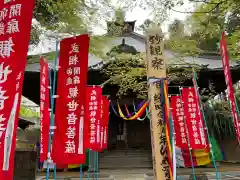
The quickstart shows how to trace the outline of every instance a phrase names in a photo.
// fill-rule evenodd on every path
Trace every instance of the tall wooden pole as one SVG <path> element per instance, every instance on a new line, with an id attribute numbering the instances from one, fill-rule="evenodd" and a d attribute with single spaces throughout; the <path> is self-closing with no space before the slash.
<path id="1" fill-rule="evenodd" d="M 155 180 L 170 180 L 170 171 L 167 154 L 167 147 L 165 129 L 165 124 L 163 118 L 161 103 L 160 98 L 161 96 L 160 91 L 160 87 L 159 80 L 166 78 L 166 62 L 163 56 L 164 45 L 163 42 L 163 35 L 161 29 L 153 26 L 146 30 L 146 63 L 147 67 L 148 87 L 148 94 L 150 102 L 150 110 L 151 118 L 150 122 L 151 138 L 152 150 L 153 168 Z"/>

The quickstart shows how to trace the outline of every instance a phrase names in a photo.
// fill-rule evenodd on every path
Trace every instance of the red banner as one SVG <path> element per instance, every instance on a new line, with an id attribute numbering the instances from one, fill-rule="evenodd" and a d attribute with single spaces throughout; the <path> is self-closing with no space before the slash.
<path id="1" fill-rule="evenodd" d="M 200 135 L 202 139 L 202 142 L 206 142 L 206 145 L 210 144 L 209 143 L 207 136 L 207 132 L 205 126 L 204 118 L 203 113 L 201 109 L 200 99 L 198 90 L 197 83 L 194 77 L 193 79 L 193 83 L 196 96 L 196 102 L 197 110 L 199 113 L 199 120 L 200 118 L 199 125 Z M 193 74 L 194 76 L 196 75 L 194 74 Z"/>
<path id="2" fill-rule="evenodd" d="M 49 137 L 50 125 L 50 113 L 49 108 L 50 110 L 50 105 L 49 86 L 50 86 L 49 81 L 49 75 L 48 64 L 44 58 L 42 57 L 41 56 L 40 63 L 40 113 L 41 131 L 41 135 L 40 154 L 40 161 L 42 162 L 45 160 L 47 160 L 48 148 Z"/>
<path id="3" fill-rule="evenodd" d="M 31 25 L 32 19 L 32 14 L 34 2 L 33 0 L 23 1 L 25 0 L 2 0 L 0 3 L 0 57 L 1 61 L 0 68 L 0 85 L 0 141 L 0 179 L 7 180 L 13 180 L 14 159 L 14 155 L 16 144 L 16 131 L 18 124 L 18 118 L 20 105 L 20 101 L 22 93 L 22 89 L 24 73 L 25 69 L 30 36 Z"/>
<path id="4" fill-rule="evenodd" d="M 200 119 L 200 113 L 199 108 L 198 101 L 195 90 L 192 86 L 191 88 L 183 88 L 182 91 L 182 99 L 184 103 L 184 112 L 186 119 L 187 128 L 189 136 L 190 144 L 191 148 L 194 149 L 202 149 L 207 147 L 207 143 L 206 134 L 202 131 L 204 122 L 203 124 L 202 119 L 201 117 Z"/>
<path id="5" fill-rule="evenodd" d="M 231 74 L 229 61 L 229 57 L 227 47 L 227 43 L 225 39 L 225 34 L 223 31 L 222 36 L 222 38 L 220 42 L 220 51 L 221 49 L 223 67 L 224 72 L 225 80 L 227 87 L 228 98 L 230 102 L 234 123 L 236 135 L 237 138 L 239 143 L 240 143 L 240 131 L 239 118 L 236 107 L 236 103 L 234 94 L 234 90 L 233 88 Z"/>
<path id="6" fill-rule="evenodd" d="M 172 115 L 174 124 L 175 138 L 176 146 L 177 146 L 183 149 L 188 149 L 188 136 L 186 128 L 186 126 L 184 118 L 184 110 L 183 105 L 181 101 L 181 97 L 179 96 L 171 96 L 170 100 L 171 100 Z"/>
<path id="7" fill-rule="evenodd" d="M 109 116 L 109 107 L 110 103 L 107 97 L 106 96 L 102 96 L 103 104 L 103 133 L 104 131 L 103 136 L 103 143 L 102 147 L 103 151 L 105 149 L 107 149 L 108 137 L 108 132 Z"/>
<path id="8" fill-rule="evenodd" d="M 101 99 L 100 116 L 101 121 L 99 122 L 101 123 L 100 126 L 100 146 L 99 151 L 103 151 L 104 136 L 104 122 L 103 115 L 104 111 L 103 107 L 104 105 L 103 101 L 103 97 L 102 95 Z"/>
<path id="9" fill-rule="evenodd" d="M 102 92 L 102 88 L 99 86 L 88 86 L 87 88 L 87 92 L 86 101 L 87 105 L 85 106 L 89 107 L 86 109 L 86 118 L 88 121 L 88 136 L 86 140 L 89 141 L 85 144 L 87 144 L 87 148 L 88 148 L 95 151 L 100 151 L 101 149 L 101 127 L 100 129 L 101 123 L 101 106 Z"/>
<path id="10" fill-rule="evenodd" d="M 86 159 L 85 154 L 85 143 L 86 133 L 84 117 L 86 112 L 85 105 L 86 89 L 87 81 L 88 61 L 89 39 L 88 35 L 81 35 L 79 36 L 65 39 L 61 41 L 60 46 L 59 67 L 58 76 L 56 104 L 55 121 L 56 130 L 54 132 L 52 150 L 52 158 L 55 163 L 60 164 L 85 164 Z"/>

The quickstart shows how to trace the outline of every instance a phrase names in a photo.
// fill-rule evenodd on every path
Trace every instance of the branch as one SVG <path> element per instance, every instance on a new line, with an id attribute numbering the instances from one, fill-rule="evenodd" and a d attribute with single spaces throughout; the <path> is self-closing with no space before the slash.
<path id="1" fill-rule="evenodd" d="M 99 85 L 102 87 L 103 87 L 107 84 L 111 82 L 113 80 L 118 78 L 120 77 L 115 76 L 113 77 L 112 77 L 101 84 Z"/>
<path id="2" fill-rule="evenodd" d="M 219 3 L 213 2 L 209 2 L 206 0 L 189 0 L 189 1 L 197 3 L 201 3 L 212 4 L 217 4 Z"/>
<path id="3" fill-rule="evenodd" d="M 174 9 L 171 7 L 170 6 L 170 10 L 174 11 L 175 12 L 182 13 L 186 13 L 191 14 L 192 13 L 205 14 L 210 13 L 217 9 L 219 6 L 220 5 L 225 1 L 222 1 L 216 4 L 215 2 L 216 5 L 210 10 L 208 11 L 181 11 Z"/>

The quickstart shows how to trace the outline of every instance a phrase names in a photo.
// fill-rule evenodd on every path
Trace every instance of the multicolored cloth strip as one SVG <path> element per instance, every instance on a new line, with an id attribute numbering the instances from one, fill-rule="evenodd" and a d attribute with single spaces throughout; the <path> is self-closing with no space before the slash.
<path id="1" fill-rule="evenodd" d="M 170 170 L 170 179 L 173 180 L 173 166 L 172 162 L 173 158 L 172 153 L 172 142 L 170 127 L 170 123 L 169 118 L 171 117 L 170 114 L 170 109 L 168 95 L 168 89 L 167 82 L 166 80 L 162 80 L 160 84 L 161 106 L 162 104 L 163 112 L 163 118 L 165 122 L 165 131 L 166 135 L 167 149 L 168 159 Z"/>
<path id="2" fill-rule="evenodd" d="M 119 102 L 118 105 L 119 116 L 125 120 L 137 120 L 135 119 L 140 118 L 145 111 L 148 106 L 149 102 L 147 102 L 149 101 L 145 102 L 141 108 L 140 108 L 138 112 L 136 112 L 133 116 L 129 117 L 125 117 L 120 107 Z"/>

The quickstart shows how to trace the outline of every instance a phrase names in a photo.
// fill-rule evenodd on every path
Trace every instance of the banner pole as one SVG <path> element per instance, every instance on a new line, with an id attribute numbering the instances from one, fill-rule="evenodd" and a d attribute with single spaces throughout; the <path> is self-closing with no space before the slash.
<path id="1" fill-rule="evenodd" d="M 56 165 L 56 163 L 54 163 L 54 179 L 56 180 L 57 176 Z"/>
<path id="2" fill-rule="evenodd" d="M 234 97 L 234 98 L 236 106 L 236 110 L 238 114 L 239 118 L 240 117 L 240 113 L 238 103 L 236 96 L 235 94 Z"/>
<path id="3" fill-rule="evenodd" d="M 95 151 L 91 151 L 93 152 L 93 163 L 94 161 L 93 166 L 94 166 L 93 169 L 94 172 L 92 173 L 94 174 L 93 179 L 97 178 L 96 177 L 95 170 L 96 172 L 96 155 Z"/>
<path id="4" fill-rule="evenodd" d="M 94 179 L 97 179 L 97 152 L 95 151 L 93 151 L 94 155 Z"/>
<path id="5" fill-rule="evenodd" d="M 185 114 L 183 119 L 184 119 L 185 128 L 187 136 L 188 146 L 190 157 L 192 169 L 193 176 L 194 180 L 196 180 L 196 176 L 194 164 L 192 154 L 192 149 L 190 143 L 189 133 L 186 121 L 186 117 Z M 181 108 L 185 109 L 184 108 L 184 106 L 182 98 L 182 87 L 179 87 L 180 96 L 181 102 Z"/>
<path id="6" fill-rule="evenodd" d="M 50 170 L 49 163 L 48 161 L 50 157 L 49 154 L 50 156 L 51 142 L 50 143 L 51 135 L 51 129 L 49 129 L 49 135 L 48 150 L 48 155 L 47 159 L 48 158 L 46 162 L 47 164 L 46 179 L 47 180 L 49 179 Z M 51 68 L 48 68 L 49 74 L 49 85 L 50 87 L 52 86 L 52 82 L 50 81 L 52 81 L 51 78 Z M 52 93 L 51 88 L 49 90 L 50 92 L 50 96 L 52 100 Z M 51 123 L 51 117 L 50 119 L 50 125 Z M 52 110 L 50 107 L 51 111 L 52 111 Z M 51 103 L 50 106 L 51 108 Z"/>
<path id="7" fill-rule="evenodd" d="M 173 151 L 172 149 L 173 159 L 173 180 L 182 180 L 182 178 L 180 175 L 178 179 L 177 174 L 177 168 L 180 168 L 180 166 L 178 162 L 176 151 L 176 147 L 175 134 L 175 128 L 174 123 L 175 119 L 173 117 L 172 112 L 172 108 L 170 102 L 169 105 L 170 117 L 172 128 L 172 145 Z M 176 95 L 179 96 L 179 94 Z M 171 96 L 172 95 L 168 96 L 171 97 Z"/>
<path id="8" fill-rule="evenodd" d="M 82 180 L 83 175 L 83 171 L 82 164 L 80 164 L 80 180 Z"/>
<path id="9" fill-rule="evenodd" d="M 55 104 L 54 101 L 54 97 L 56 86 L 57 65 L 58 57 L 58 45 L 59 43 L 57 39 L 56 44 L 56 56 L 54 62 L 54 69 L 53 67 L 54 72 L 53 83 L 51 81 L 51 72 L 50 70 L 49 77 L 50 83 L 50 87 L 53 87 L 50 89 L 51 101 L 51 110 L 50 127 L 49 139 L 48 154 L 47 169 L 47 173 L 46 180 L 50 179 L 49 178 L 49 172 L 50 170 L 48 162 L 51 161 L 51 154 L 52 139 L 54 131 L 54 111 L 53 113 Z M 54 164 L 54 180 L 56 180 L 56 164 Z"/>
<path id="10" fill-rule="evenodd" d="M 88 170 L 87 174 L 88 180 L 90 180 L 90 172 L 91 164 L 90 166 L 91 162 L 91 151 L 89 148 L 88 159 L 88 163 L 89 161 L 88 166 Z"/>
<path id="11" fill-rule="evenodd" d="M 210 137 L 209 132 L 207 127 L 207 123 L 205 115 L 202 104 L 200 98 L 200 94 L 198 89 L 198 85 L 196 79 L 196 74 L 193 68 L 193 83 L 195 84 L 195 88 L 194 86 L 196 92 L 200 108 L 200 110 L 202 113 L 203 118 L 204 122 L 204 124 L 206 131 L 209 144 L 211 156 L 212 158 L 212 162 L 215 169 L 216 177 L 217 180 L 219 180 L 219 174 L 218 169 L 216 165 L 215 156 L 212 150 L 212 146 Z"/>
<path id="12" fill-rule="evenodd" d="M 177 167 L 176 162 L 176 156 L 175 143 L 175 139 L 174 135 L 175 137 L 174 121 L 172 114 L 171 108 L 172 110 L 170 103 L 169 104 L 169 111 L 170 117 L 169 115 L 170 125 L 170 137 L 172 140 L 172 156 L 173 172 L 173 180 L 176 180 L 177 178 L 177 174 L 176 170 L 177 172 L 176 165 Z M 169 96 L 168 98 L 168 102 L 170 102 L 169 100 Z"/>
<path id="13" fill-rule="evenodd" d="M 97 175 L 97 180 L 99 179 L 99 165 L 98 167 L 99 163 L 98 158 L 99 160 L 98 156 L 99 156 L 98 152 L 96 152 L 96 161 L 97 173 L 96 171 Z"/>

